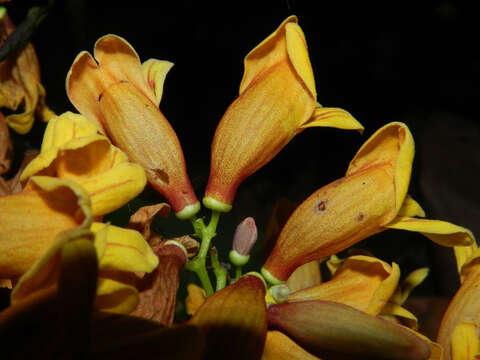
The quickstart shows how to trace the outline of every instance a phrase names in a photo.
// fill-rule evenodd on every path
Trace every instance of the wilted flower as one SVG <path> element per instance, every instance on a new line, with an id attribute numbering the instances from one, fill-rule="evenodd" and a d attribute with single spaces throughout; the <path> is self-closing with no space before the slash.
<path id="1" fill-rule="evenodd" d="M 42 121 L 48 121 L 51 117 L 55 115 L 45 104 L 45 90 L 40 81 L 40 70 L 38 60 L 32 44 L 28 43 L 23 49 L 0 63 L 0 108 L 6 108 L 15 112 L 21 107 L 23 107 L 23 113 L 14 113 L 6 116 L 7 123 L 12 129 L 21 134 L 28 133 L 32 127 L 36 113 Z M 0 47 L 4 40 L 16 29 L 5 12 L 0 18 Z"/>
<path id="2" fill-rule="evenodd" d="M 184 158 L 180 143 L 172 127 L 158 108 L 162 95 L 165 76 L 173 64 L 167 61 L 151 59 L 141 65 L 139 57 L 131 45 L 123 38 L 113 35 L 107 35 L 100 38 L 95 44 L 94 57 L 84 50 L 77 56 L 67 76 L 66 86 L 69 98 L 76 108 L 118 147 L 124 151 L 131 160 L 141 165 L 146 171 L 148 182 L 166 198 L 179 218 L 189 218 L 201 209 L 188 177 Z"/>
<path id="3" fill-rule="evenodd" d="M 216 130 L 212 145 L 210 176 L 203 201 L 206 207 L 220 211 L 230 211 L 238 186 L 243 180 L 265 165 L 297 134 L 309 127 L 334 127 L 348 129 L 363 130 L 362 126 L 346 111 L 336 108 L 324 108 L 316 102 L 316 94 L 315 83 L 304 36 L 295 16 L 291 16 L 284 21 L 275 32 L 270 35 L 249 53 L 244 60 L 245 70 L 240 87 L 239 96 L 226 111 Z"/>
<path id="4" fill-rule="evenodd" d="M 319 189 L 303 202 L 293 213 L 282 230 L 273 250 L 262 268 L 262 274 L 272 283 L 284 282 L 298 266 L 307 262 L 332 255 L 376 233 L 391 228 L 420 232 L 438 244 L 446 246 L 469 245 L 475 240 L 470 230 L 443 221 L 418 219 L 411 216 L 424 216 L 423 209 L 407 194 L 414 151 L 413 137 L 405 124 L 394 122 L 384 126 L 374 133 L 359 150 L 350 164 L 345 177 Z"/>

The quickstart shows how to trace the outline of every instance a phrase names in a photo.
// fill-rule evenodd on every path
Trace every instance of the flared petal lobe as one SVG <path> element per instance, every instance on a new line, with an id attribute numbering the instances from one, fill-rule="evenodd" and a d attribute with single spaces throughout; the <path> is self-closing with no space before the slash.
<path id="1" fill-rule="evenodd" d="M 146 171 L 148 182 L 168 200 L 179 218 L 188 218 L 199 210 L 199 204 L 188 177 L 183 153 L 175 132 L 158 108 L 165 75 L 171 66 L 152 60 L 143 68 L 135 51 L 127 41 L 115 35 L 106 35 L 95 43 L 94 58 L 86 52 L 80 53 L 75 60 L 67 77 L 67 92 L 72 103 L 83 114 L 111 139 L 114 144 L 124 151 L 131 160 L 141 165 Z"/>
<path id="2" fill-rule="evenodd" d="M 252 275 L 246 275 L 232 285 L 226 287 L 207 298 L 189 321 L 189 324 L 196 325 L 205 333 L 207 341 L 207 358 L 218 359 L 260 359 L 262 354 L 267 330 L 266 305 L 264 300 L 265 294 L 265 286 L 261 279 Z"/>
<path id="3" fill-rule="evenodd" d="M 45 133 L 40 154 L 26 167 L 21 176 L 21 181 L 25 182 L 30 177 L 34 175 L 46 175 L 61 178 L 72 179 L 84 187 L 90 195 L 94 216 L 103 215 L 118 209 L 140 193 L 146 184 L 146 177 L 143 169 L 140 165 L 129 162 L 126 156 L 122 151 L 111 144 L 107 137 L 97 134 L 97 128 L 81 115 L 67 112 L 50 120 Z"/>
<path id="4" fill-rule="evenodd" d="M 238 98 L 228 107 L 216 130 L 212 144 L 210 175 L 203 201 L 204 205 L 218 211 L 229 211 L 238 187 L 242 181 L 262 167 L 281 151 L 284 146 L 295 136 L 312 117 L 317 105 L 315 83 L 304 36 L 295 16 L 291 16 L 282 23 L 279 28 L 249 53 L 244 61 L 245 69 Z M 325 126 L 319 122 L 312 126 Z"/>

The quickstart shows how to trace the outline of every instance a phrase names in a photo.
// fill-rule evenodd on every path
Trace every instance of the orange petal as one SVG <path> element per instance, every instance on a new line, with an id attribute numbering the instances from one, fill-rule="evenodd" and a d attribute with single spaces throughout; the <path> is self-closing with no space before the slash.
<path id="1" fill-rule="evenodd" d="M 387 224 L 395 215 L 395 188 L 387 167 L 380 166 L 368 168 L 351 174 L 316 191 L 298 207 L 290 217 L 282 230 L 273 250 L 263 268 L 263 274 L 275 281 L 285 281 L 297 267 L 307 262 L 334 254 L 382 230 L 381 226 Z"/>
<path id="2" fill-rule="evenodd" d="M 269 324 L 281 329 L 301 346 L 316 355 L 338 353 L 353 355 L 357 358 L 363 358 L 416 359 L 428 359 L 430 352 L 428 344 L 419 337 L 397 325 L 364 313 L 345 305 L 327 301 L 306 301 L 302 302 L 277 304 L 271 305 L 268 309 L 268 318 Z"/>
<path id="3" fill-rule="evenodd" d="M 206 358 L 219 359 L 260 359 L 262 353 L 267 330 L 265 296 L 265 287 L 263 281 L 254 275 L 246 275 L 232 285 L 226 287 L 208 298 L 189 320 L 189 324 L 197 325 L 205 333 L 207 340 L 207 351 Z"/>
<path id="4" fill-rule="evenodd" d="M 134 86 L 148 98 L 152 103 L 156 103 L 155 94 L 148 84 L 143 74 L 142 66 L 138 55 L 132 46 L 126 40 L 119 36 L 111 34 L 108 34 L 98 39 L 94 47 L 94 56 L 97 61 L 102 72 L 116 83 L 123 82 L 128 82 Z"/>
<path id="5" fill-rule="evenodd" d="M 393 122 L 384 126 L 375 132 L 360 148 L 351 162 L 346 174 L 352 174 L 369 167 L 380 166 L 384 164 L 388 164 L 394 169 L 395 197 L 395 206 L 398 213 L 402 206 L 407 193 L 408 187 L 410 180 L 411 169 L 414 155 L 414 146 L 413 137 L 407 126 L 403 123 L 397 122 Z"/>
<path id="6" fill-rule="evenodd" d="M 298 345 L 286 335 L 280 332 L 275 330 L 276 331 L 268 331 L 267 334 L 262 360 L 319 360 L 321 359 L 311 354 Z"/>
<path id="7" fill-rule="evenodd" d="M 99 100 L 104 90 L 104 87 L 111 85 L 111 81 L 100 72 L 97 64 L 93 57 L 86 51 L 83 51 L 78 54 L 69 70 L 66 80 L 66 88 L 69 99 L 76 108 L 91 122 L 96 126 L 99 131 L 105 134 L 104 122 L 102 114 L 99 107 Z"/>
<path id="8" fill-rule="evenodd" d="M 188 177 L 183 153 L 177 137 L 173 129 L 160 111 L 137 89 L 129 83 L 119 83 L 107 89 L 100 101 L 100 108 L 105 118 L 106 127 L 113 142 L 126 153 L 131 160 L 139 164 L 145 169 L 149 183 L 158 191 L 165 196 L 178 216 L 192 215 L 200 209 L 199 204 Z M 192 208 L 189 214 L 180 212 L 187 210 Z"/>

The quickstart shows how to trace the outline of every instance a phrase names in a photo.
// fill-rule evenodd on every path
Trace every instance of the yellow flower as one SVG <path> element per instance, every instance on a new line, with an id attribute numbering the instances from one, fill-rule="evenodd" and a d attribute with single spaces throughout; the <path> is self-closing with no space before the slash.
<path id="1" fill-rule="evenodd" d="M 475 239 L 469 230 L 444 221 L 419 219 L 413 216 L 424 216 L 423 209 L 407 194 L 414 152 L 413 138 L 407 126 L 403 123 L 393 122 L 384 126 L 374 133 L 359 150 L 350 164 L 345 177 L 319 189 L 308 198 L 293 212 L 280 234 L 274 248 L 262 269 L 262 273 L 270 283 L 280 283 L 285 281 L 298 266 L 307 262 L 329 256 L 347 248 L 369 236 L 390 228 L 420 232 L 438 244 L 445 246 L 470 245 Z"/>
<path id="2" fill-rule="evenodd" d="M 126 155 L 120 150 L 111 144 L 107 137 L 97 134 L 97 128 L 84 117 L 70 112 L 67 112 L 50 120 L 45 131 L 40 154 L 27 165 L 22 174 L 21 180 L 24 184 L 31 176 L 40 175 L 70 179 L 81 185 L 88 193 L 91 199 L 93 215 L 97 216 L 106 214 L 119 208 L 136 196 L 143 190 L 146 183 L 146 178 L 144 170 L 140 165 L 129 162 Z"/>
<path id="3" fill-rule="evenodd" d="M 148 182 L 168 200 L 179 218 L 187 218 L 193 216 L 201 207 L 195 195 L 186 171 L 186 166 L 180 143 L 173 129 L 158 107 L 161 100 L 165 76 L 173 64 L 167 61 L 151 59 L 141 64 L 138 55 L 130 44 L 122 38 L 114 35 L 105 35 L 95 43 L 94 58 L 86 51 L 81 52 L 76 58 L 67 76 L 66 85 L 69 98 L 76 108 L 118 147 L 124 151 L 131 160 L 139 164 L 145 169 Z"/>
<path id="4" fill-rule="evenodd" d="M 0 108 L 6 108 L 13 111 L 17 111 L 19 107 L 23 107 L 23 112 L 19 113 L 11 114 L 6 117 L 7 124 L 18 133 L 25 134 L 29 132 L 32 127 L 35 116 L 35 112 L 42 121 L 48 121 L 51 117 L 55 115 L 45 104 L 45 90 L 40 81 L 40 70 L 38 60 L 32 44 L 28 43 L 21 51 L 0 63 Z M 0 18 L 0 46 L 3 45 L 3 39 L 9 36 L 16 29 L 5 12 Z"/>
<path id="5" fill-rule="evenodd" d="M 451 301 L 442 319 L 438 334 L 437 341 L 445 350 L 445 360 L 452 360 L 475 359 L 480 358 L 480 341 L 479 337 L 480 323 L 479 289 L 480 275 L 480 268 L 479 264 L 480 256 L 480 252 L 475 241 L 471 246 L 454 248 L 461 285 L 457 292 Z"/>
<path id="6" fill-rule="evenodd" d="M 71 180 L 40 176 L 33 176 L 24 190 L 19 194 L 0 197 L 0 225 L 2 229 L 0 236 L 0 278 L 8 278 L 18 282 L 12 293 L 12 303 L 25 298 L 35 292 L 49 287 L 56 283 L 59 269 L 58 257 L 64 244 L 72 239 L 81 236 L 93 239 L 98 260 L 100 275 L 97 288 L 96 307 L 118 312 L 131 312 L 138 303 L 138 291 L 133 287 L 115 279 L 116 272 L 151 272 L 158 264 L 158 259 L 141 235 L 136 231 L 99 223 L 92 223 L 92 213 L 89 196 L 83 188 Z"/>
<path id="7" fill-rule="evenodd" d="M 203 202 L 208 208 L 220 211 L 229 211 L 237 189 L 241 182 L 266 164 L 297 134 L 309 127 L 321 126 L 363 130 L 362 126 L 346 111 L 336 108 L 324 108 L 316 102 L 316 92 L 314 79 L 304 36 L 295 16 L 290 16 L 278 28 L 247 55 L 244 61 L 245 70 L 241 84 L 238 98 L 230 105 L 217 127 L 212 145 L 210 177 Z"/>

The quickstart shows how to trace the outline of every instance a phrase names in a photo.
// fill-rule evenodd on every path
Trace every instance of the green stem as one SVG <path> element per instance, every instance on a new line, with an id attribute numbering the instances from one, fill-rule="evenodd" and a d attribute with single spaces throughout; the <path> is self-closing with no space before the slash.
<path id="1" fill-rule="evenodd" d="M 218 252 L 215 247 L 212 247 L 210 251 L 211 261 L 212 266 L 216 277 L 216 291 L 218 291 L 222 289 L 226 286 L 226 278 L 227 272 L 225 268 L 220 264 L 218 257 Z"/>
<path id="2" fill-rule="evenodd" d="M 214 210 L 209 223 L 206 227 L 202 219 L 192 218 L 191 221 L 195 231 L 195 235 L 201 239 L 200 248 L 196 258 L 186 264 L 186 269 L 195 272 L 199 278 L 205 291 L 207 297 L 213 294 L 213 289 L 206 267 L 206 258 L 210 247 L 211 241 L 216 234 L 216 228 L 218 224 L 220 213 Z"/>
<path id="3" fill-rule="evenodd" d="M 240 266 L 235 266 L 235 275 L 234 282 L 238 281 L 241 278 L 242 274 L 242 267 Z"/>

